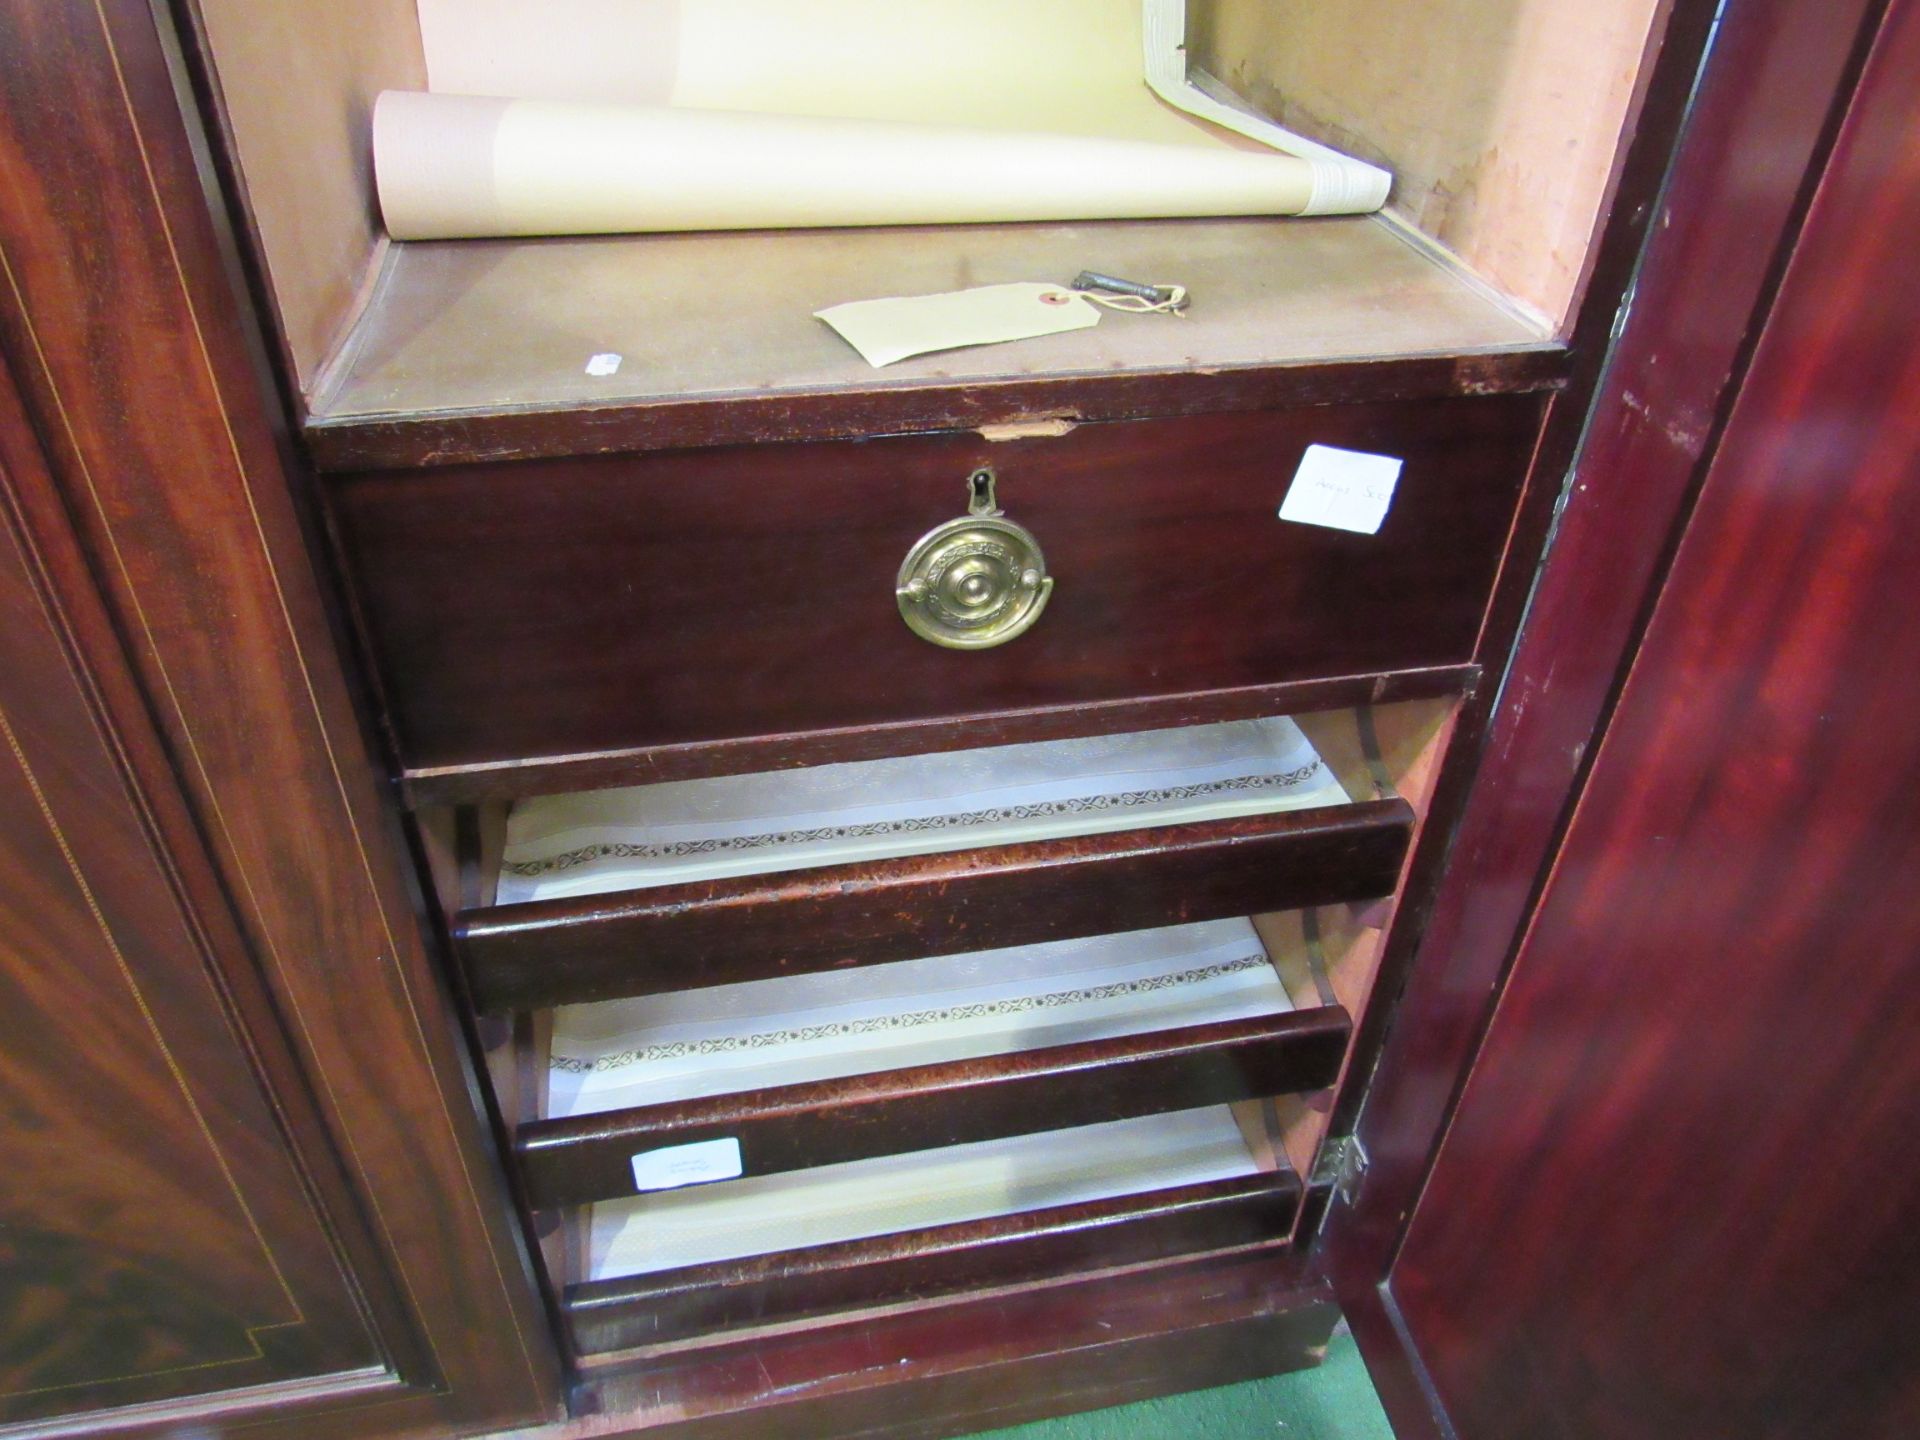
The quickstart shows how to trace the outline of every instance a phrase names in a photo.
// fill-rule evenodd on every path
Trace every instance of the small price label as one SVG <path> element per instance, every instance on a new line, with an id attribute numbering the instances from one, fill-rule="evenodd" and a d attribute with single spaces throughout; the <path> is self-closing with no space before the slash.
<path id="1" fill-rule="evenodd" d="M 1284 520 L 1367 534 L 1377 534 L 1388 512 L 1404 462 L 1400 458 L 1316 444 L 1308 446 L 1277 514 Z"/>
<path id="2" fill-rule="evenodd" d="M 655 1191 L 734 1178 L 743 1175 L 742 1151 L 737 1139 L 732 1137 L 661 1148 L 632 1155 L 631 1165 L 636 1191 Z"/>

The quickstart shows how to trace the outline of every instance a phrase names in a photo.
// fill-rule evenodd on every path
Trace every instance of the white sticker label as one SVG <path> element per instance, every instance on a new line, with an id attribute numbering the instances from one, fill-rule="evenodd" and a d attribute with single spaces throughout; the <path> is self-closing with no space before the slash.
<path id="1" fill-rule="evenodd" d="M 741 1148 L 737 1139 L 730 1137 L 657 1149 L 632 1155 L 631 1163 L 636 1191 L 655 1191 L 740 1177 L 743 1173 Z"/>
<path id="2" fill-rule="evenodd" d="M 586 364 L 585 373 L 590 376 L 602 377 L 615 375 L 621 366 L 623 357 L 617 353 L 600 353 L 592 356 Z"/>
<path id="3" fill-rule="evenodd" d="M 1404 461 L 1399 458 L 1315 444 L 1307 448 L 1277 514 L 1284 520 L 1370 534 L 1378 533 L 1388 511 Z"/>

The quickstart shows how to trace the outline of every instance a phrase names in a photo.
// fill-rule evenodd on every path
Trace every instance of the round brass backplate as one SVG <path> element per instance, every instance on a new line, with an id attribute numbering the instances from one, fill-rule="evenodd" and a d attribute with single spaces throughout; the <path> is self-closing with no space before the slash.
<path id="1" fill-rule="evenodd" d="M 983 649 L 1007 643 L 1031 627 L 1043 610 L 1053 589 L 1038 542 L 1025 528 L 1001 516 L 974 513 L 948 522 L 927 533 L 910 549 L 899 571 L 896 588 L 899 610 L 912 631 L 934 644 L 954 649 Z"/>

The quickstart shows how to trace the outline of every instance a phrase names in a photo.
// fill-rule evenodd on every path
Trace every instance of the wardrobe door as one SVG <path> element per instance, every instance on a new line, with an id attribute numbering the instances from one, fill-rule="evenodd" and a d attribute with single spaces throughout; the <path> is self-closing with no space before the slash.
<path id="1" fill-rule="evenodd" d="M 7 503 L 0 521 L 0 1009 L 5 1031 L 0 1077 L 0 1422 L 326 1376 L 358 1388 L 385 1377 L 385 1362 L 222 991 L 199 920 L 184 904 L 140 797 L 133 793 L 51 597 L 44 589 Z"/>
<path id="2" fill-rule="evenodd" d="M 557 1364 L 449 1005 L 430 962 L 302 534 L 277 414 L 200 162 L 205 150 L 165 5 L 0 0 L 0 642 L 0 1430 L 368 1437 L 491 1429 L 550 1417 L 560 1409 Z"/>
<path id="3" fill-rule="evenodd" d="M 1920 1261 L 1920 594 L 1920 281 L 1910 244 L 1920 220 L 1920 149 L 1913 144 L 1913 96 L 1920 83 L 1920 4 L 1895 0 L 1881 29 L 1754 357 L 1386 1288 L 1434 1396 L 1463 1440 L 1888 1437 L 1920 1433 L 1920 1365 L 1912 1329 Z"/>

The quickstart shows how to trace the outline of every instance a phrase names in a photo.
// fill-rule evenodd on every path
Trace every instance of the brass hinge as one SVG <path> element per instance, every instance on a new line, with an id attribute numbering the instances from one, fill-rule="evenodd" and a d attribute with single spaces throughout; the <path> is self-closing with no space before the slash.
<path id="1" fill-rule="evenodd" d="M 1355 1203 L 1359 1189 L 1368 1167 L 1368 1157 L 1357 1136 L 1346 1136 L 1329 1140 L 1322 1147 L 1315 1164 L 1312 1184 L 1331 1184 L 1337 1197 L 1350 1207 Z"/>

